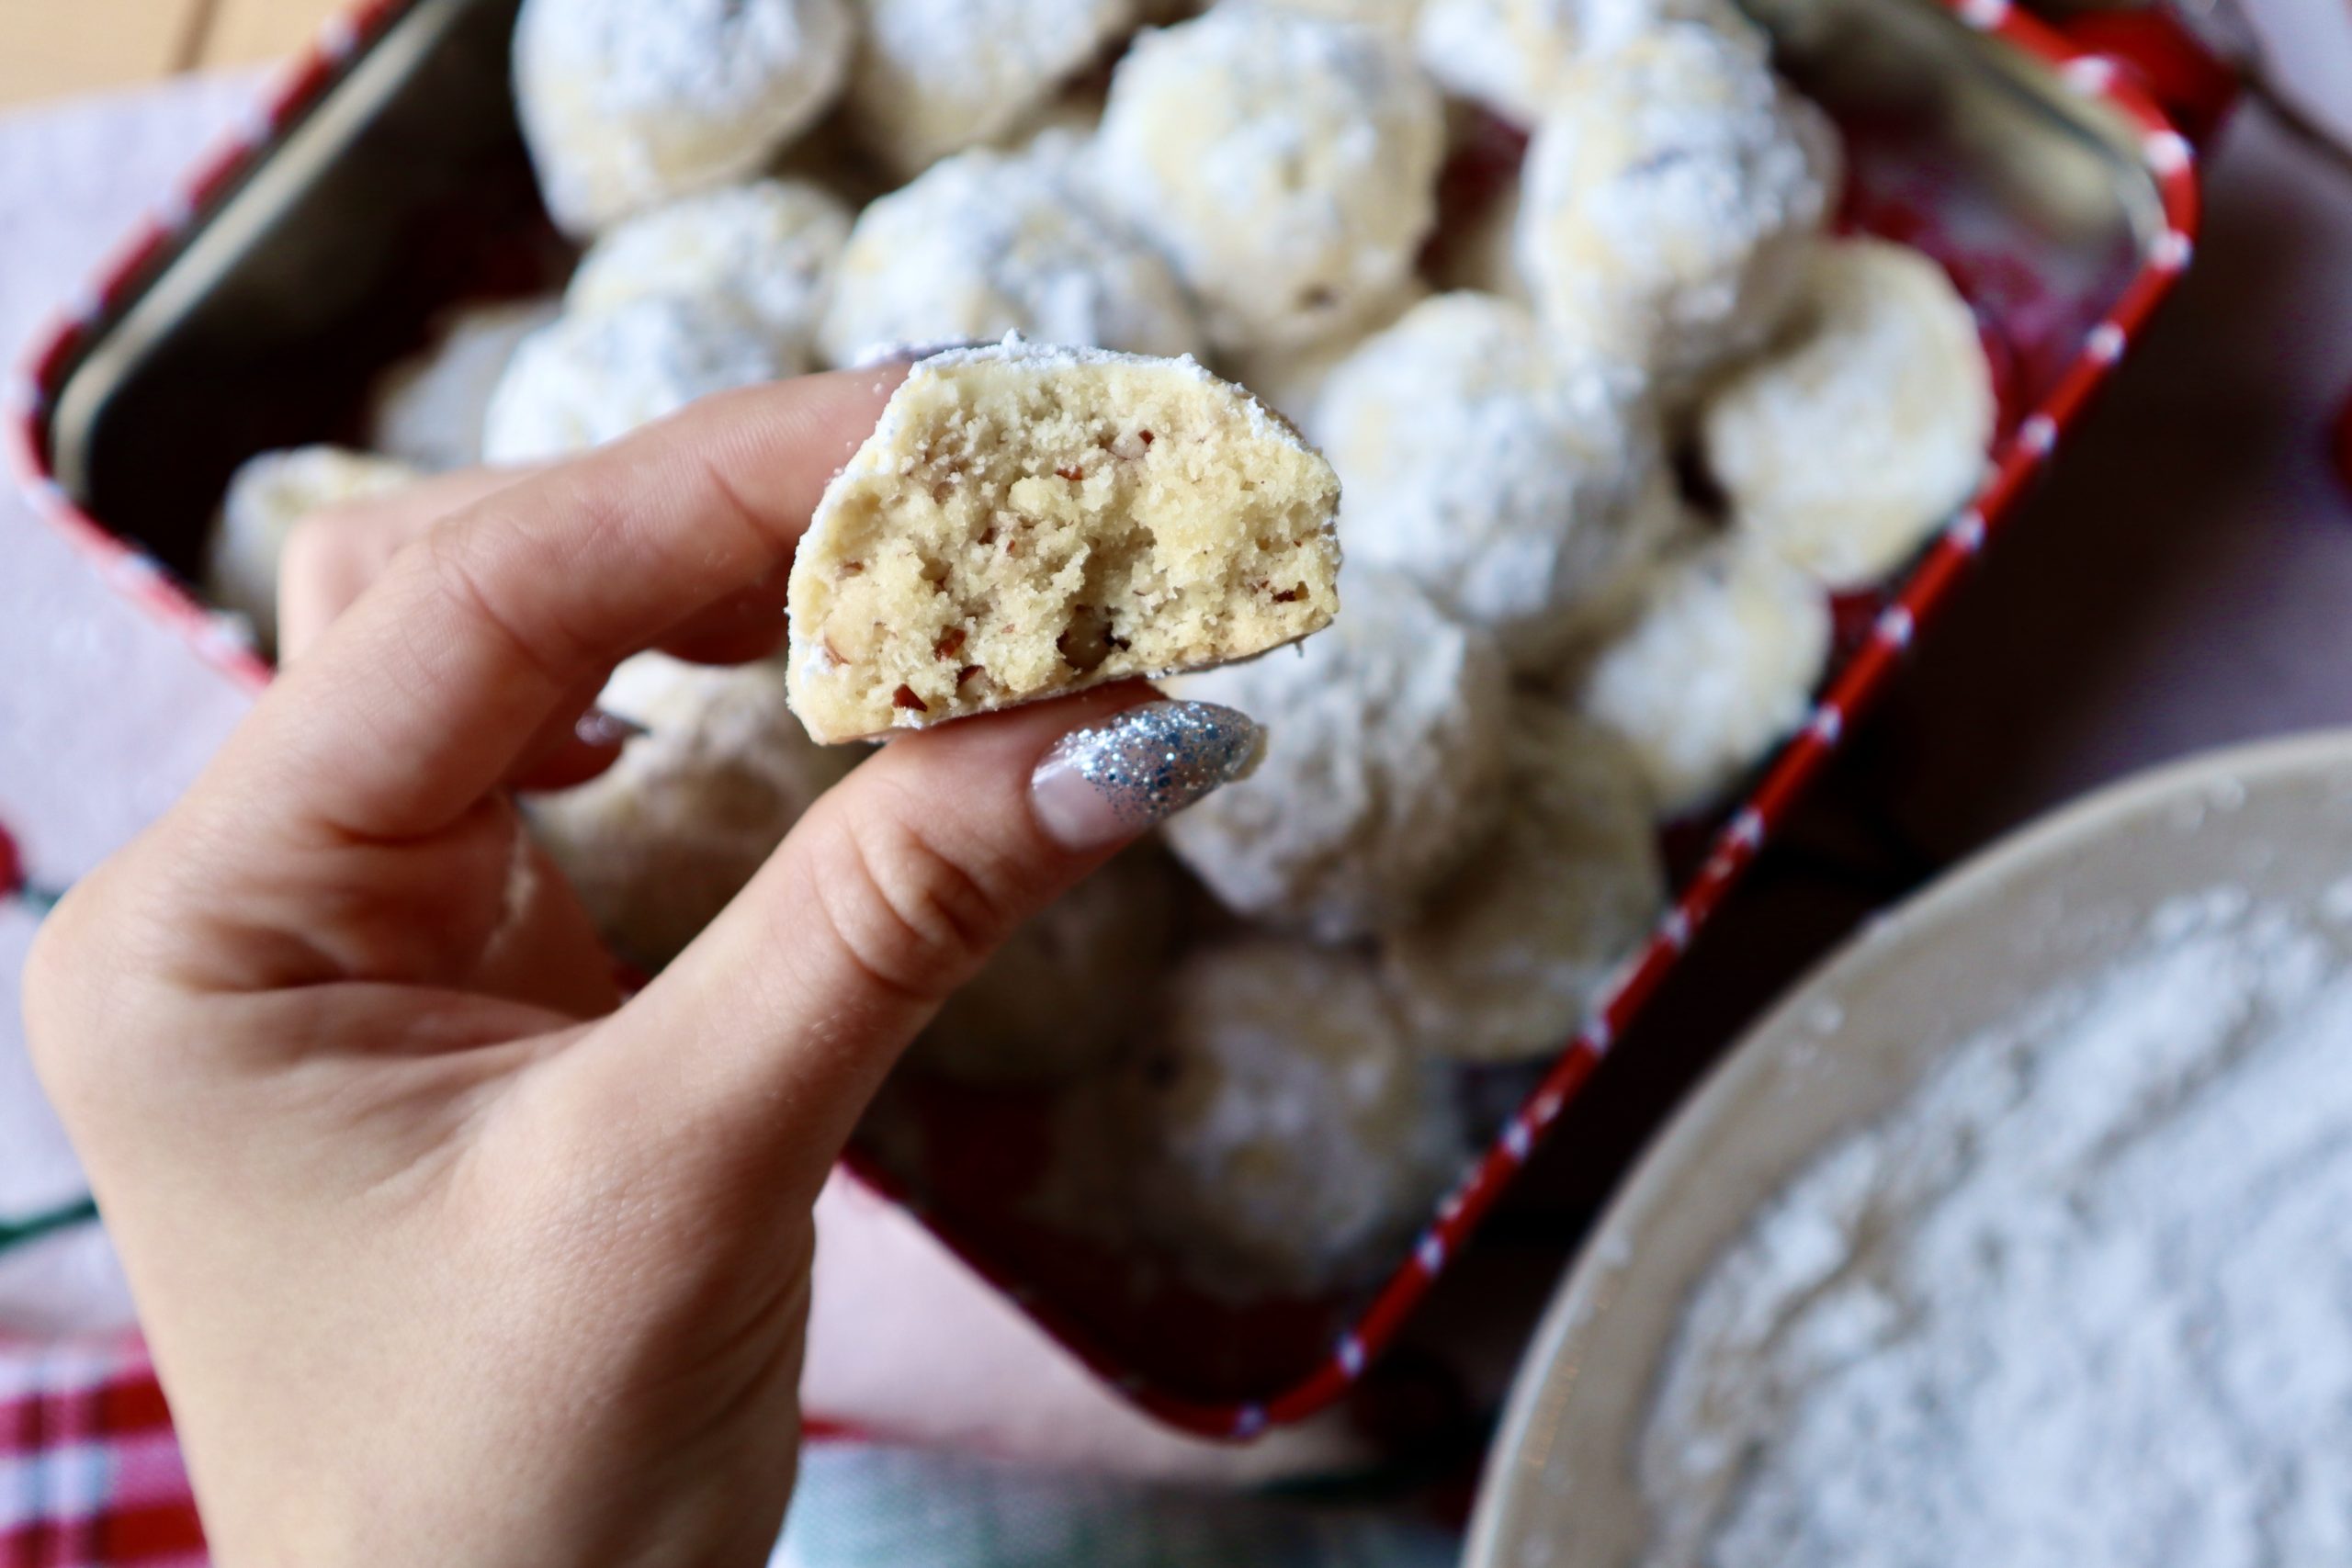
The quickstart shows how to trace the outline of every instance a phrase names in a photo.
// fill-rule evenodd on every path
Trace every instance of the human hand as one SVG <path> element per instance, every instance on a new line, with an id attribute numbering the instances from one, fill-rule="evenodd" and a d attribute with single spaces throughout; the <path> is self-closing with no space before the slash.
<path id="1" fill-rule="evenodd" d="M 622 1003 L 582 911 L 523 833 L 508 789 L 585 777 L 614 747 L 577 723 L 616 661 L 650 645 L 741 658 L 772 646 L 790 555 L 828 477 L 872 427 L 890 382 L 868 371 L 730 393 L 578 461 L 529 476 L 450 479 L 367 538 L 415 534 L 386 561 L 341 559 L 288 582 L 288 664 L 188 795 L 58 906 L 31 956 L 25 1001 L 35 1061 L 81 1151 L 130 1279 L 219 1563 L 760 1563 L 775 1540 L 792 1479 L 814 1197 L 854 1121 L 902 1047 L 1012 928 L 1149 824 L 1231 775 L 1256 740 L 1246 720 L 1119 686 L 895 740 L 817 805 L 722 917 L 641 993 Z M 1164 752 L 1173 733 L 1190 750 L 1176 778 L 1154 788 L 1106 784 L 1101 759 Z"/>

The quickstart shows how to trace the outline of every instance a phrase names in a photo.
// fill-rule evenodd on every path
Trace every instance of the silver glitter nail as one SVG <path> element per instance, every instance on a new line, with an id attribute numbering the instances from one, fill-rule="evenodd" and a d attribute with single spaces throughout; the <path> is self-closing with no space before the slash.
<path id="1" fill-rule="evenodd" d="M 1262 753 L 1264 730 L 1243 713 L 1219 705 L 1163 700 L 1138 706 L 1063 737 L 1038 767 L 1033 787 L 1049 829 L 1067 842 L 1102 842 L 1156 823 L 1225 784 L 1248 776 Z"/>
<path id="2" fill-rule="evenodd" d="M 592 706 L 585 710 L 575 723 L 574 731 L 576 738 L 584 744 L 598 748 L 620 746 L 650 733 L 650 728 L 642 723 L 598 706 Z"/>

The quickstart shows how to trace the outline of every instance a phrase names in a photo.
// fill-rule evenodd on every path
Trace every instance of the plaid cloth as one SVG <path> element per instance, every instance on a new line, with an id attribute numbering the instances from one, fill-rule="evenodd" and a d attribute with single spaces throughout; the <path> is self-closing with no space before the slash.
<path id="1" fill-rule="evenodd" d="M 143 1348 L 134 1337 L 42 1345 L 0 1338 L 0 1568 L 195 1568 L 207 1561 L 192 1495 L 164 1398 Z"/>
<path id="2" fill-rule="evenodd" d="M 1207 1492 L 1178 1492 L 1102 1479 L 1048 1474 L 968 1457 L 884 1448 L 839 1438 L 809 1446 L 789 1522 L 772 1568 L 1452 1568 L 1460 1542 L 1450 1531 L 1392 1509 L 1323 1506 Z M 208 1561 L 190 1487 L 151 1361 L 135 1337 L 45 1345 L 0 1338 L 0 1568 L 200 1568 Z"/>

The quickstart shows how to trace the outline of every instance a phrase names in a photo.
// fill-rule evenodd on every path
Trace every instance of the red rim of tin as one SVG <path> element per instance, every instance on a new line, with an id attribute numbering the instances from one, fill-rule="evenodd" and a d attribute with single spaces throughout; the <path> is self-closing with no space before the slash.
<path id="1" fill-rule="evenodd" d="M 1774 758 L 1604 1006 L 1561 1054 L 1418 1237 L 1412 1251 L 1309 1373 L 1262 1401 L 1199 1402 L 1157 1388 L 1109 1355 L 1079 1323 L 1035 1293 L 854 1153 L 846 1163 L 865 1183 L 910 1208 L 957 1258 L 1013 1301 L 1093 1372 L 1168 1425 L 1205 1436 L 1242 1439 L 1314 1413 L 1343 1395 L 1389 1341 L 1517 1171 L 1835 752 L 1846 730 L 1882 694 L 1905 649 L 1926 627 L 2188 265 L 2197 235 L 2199 204 L 2194 150 L 2131 71 L 2067 39 L 2007 0 L 1938 0 L 1966 25 L 2056 66 L 2072 89 L 2110 104 L 2137 129 L 2166 221 L 2106 319 L 2094 327 L 2050 393 L 1996 446 L 1980 491 L 1916 563 L 1860 647 L 1831 676 L 1805 725 Z M 33 343 L 6 422 L 12 459 L 36 510 L 87 557 L 111 586 L 182 635 L 198 654 L 251 690 L 266 685 L 270 668 L 155 561 L 74 506 L 49 468 L 43 423 L 61 373 L 167 246 L 195 223 L 211 197 L 240 177 L 410 1 L 362 0 L 322 28 L 312 48 L 270 84 L 257 107 L 107 257 L 90 289 Z"/>

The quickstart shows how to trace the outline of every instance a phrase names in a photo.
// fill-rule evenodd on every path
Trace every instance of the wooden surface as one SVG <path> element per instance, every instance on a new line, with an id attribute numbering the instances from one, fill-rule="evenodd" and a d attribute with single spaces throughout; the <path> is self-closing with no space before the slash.
<path id="1" fill-rule="evenodd" d="M 142 84 L 188 70 L 254 64 L 282 57 L 299 47 L 335 7 L 335 0 L 0 0 L 0 107 Z"/>

